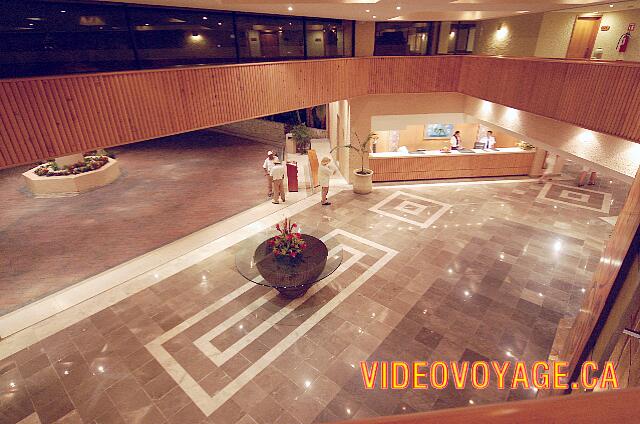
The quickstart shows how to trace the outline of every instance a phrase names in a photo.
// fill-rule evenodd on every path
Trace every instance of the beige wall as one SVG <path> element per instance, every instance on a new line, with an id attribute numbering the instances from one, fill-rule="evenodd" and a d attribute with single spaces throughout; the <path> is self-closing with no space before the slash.
<path id="1" fill-rule="evenodd" d="M 535 56 L 551 58 L 565 58 L 568 47 L 577 15 L 576 13 L 552 12 L 554 13 L 545 13 L 543 19 L 535 50 Z"/>
<path id="2" fill-rule="evenodd" d="M 504 18 L 488 20 L 479 22 L 476 31 L 476 40 L 474 53 L 484 55 L 525 56 L 534 56 L 538 37 L 543 18 L 543 14 L 526 14 Z M 498 28 L 503 28 L 499 32 Z"/>
<path id="3" fill-rule="evenodd" d="M 601 21 L 601 26 L 610 26 L 610 31 L 599 31 L 594 48 L 603 48 L 603 60 L 617 60 L 640 61 L 640 9 L 635 9 L 631 10 L 618 12 L 605 13 Z M 627 51 L 619 54 L 616 50 L 617 43 L 621 35 L 626 32 L 629 23 L 636 23 L 636 30 L 631 33 L 631 39 L 629 43 Z"/>
<path id="4" fill-rule="evenodd" d="M 532 56 L 554 58 L 565 58 L 576 18 L 583 15 L 571 12 L 549 12 L 542 14 L 529 14 L 512 17 L 482 21 L 478 23 L 474 53 L 484 55 L 524 56 Z M 601 26 L 610 26 L 610 31 L 598 31 L 594 47 L 603 49 L 602 60 L 617 60 L 640 61 L 640 28 L 633 32 L 627 53 L 620 54 L 615 50 L 619 38 L 626 30 L 629 23 L 635 23 L 640 25 L 640 9 L 634 9 L 617 12 L 607 12 L 602 14 Z M 439 47 L 440 54 L 446 52 L 447 33 L 441 32 Z M 501 23 L 506 30 L 503 38 L 498 37 L 497 30 Z"/>
<path id="5" fill-rule="evenodd" d="M 363 21 L 357 21 L 355 31 L 356 35 L 355 42 L 355 56 L 372 56 L 374 51 L 375 37 L 375 22 Z"/>

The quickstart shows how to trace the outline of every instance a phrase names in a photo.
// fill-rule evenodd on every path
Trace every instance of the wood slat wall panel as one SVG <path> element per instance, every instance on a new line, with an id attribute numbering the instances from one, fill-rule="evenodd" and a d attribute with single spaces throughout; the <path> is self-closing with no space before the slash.
<path id="1" fill-rule="evenodd" d="M 0 168 L 93 149 L 129 143 L 320 104 L 367 94 L 368 90 L 369 60 L 339 59 L 301 62 L 291 62 L 93 74 L 9 80 L 0 80 Z"/>
<path id="2" fill-rule="evenodd" d="M 573 124 L 589 129 L 640 142 L 640 63 L 628 63 L 550 60 L 552 59 L 484 57 L 466 56 L 462 63 L 458 91 L 465 94 Z"/>
<path id="3" fill-rule="evenodd" d="M 134 142 L 369 94 L 458 92 L 635 141 L 640 141 L 640 64 L 586 62 L 539 59 L 466 56 L 434 56 L 428 57 L 375 57 L 302 61 L 107 73 L 7 80 L 0 80 L 0 168 L 88 150 Z"/>

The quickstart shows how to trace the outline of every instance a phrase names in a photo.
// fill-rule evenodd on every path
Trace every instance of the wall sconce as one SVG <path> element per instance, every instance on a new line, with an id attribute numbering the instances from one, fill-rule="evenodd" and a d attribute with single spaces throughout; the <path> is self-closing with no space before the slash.
<path id="1" fill-rule="evenodd" d="M 192 35 L 192 37 L 199 37 L 199 36 L 198 32 L 193 32 Z"/>
<path id="2" fill-rule="evenodd" d="M 451 31 L 449 35 L 449 38 L 452 39 L 454 38 L 456 34 L 455 31 Z"/>
<path id="3" fill-rule="evenodd" d="M 503 40 L 507 37 L 508 33 L 509 32 L 507 27 L 502 23 L 500 23 L 497 29 L 496 34 L 496 38 L 499 40 Z"/>

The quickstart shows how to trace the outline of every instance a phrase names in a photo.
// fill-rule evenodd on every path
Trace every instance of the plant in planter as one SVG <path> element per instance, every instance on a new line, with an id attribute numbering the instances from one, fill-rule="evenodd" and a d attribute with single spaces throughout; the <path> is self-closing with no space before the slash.
<path id="1" fill-rule="evenodd" d="M 287 258 L 290 260 L 300 259 L 306 246 L 306 242 L 302 239 L 301 234 L 298 232 L 296 223 L 292 223 L 287 217 L 282 223 L 276 224 L 276 228 L 280 233 L 269 240 L 268 244 L 276 258 L 283 259 Z"/>
<path id="2" fill-rule="evenodd" d="M 296 143 L 296 153 L 306 154 L 311 146 L 311 133 L 309 129 L 306 125 L 301 123 L 294 126 L 291 130 L 292 136 Z"/>
<path id="3" fill-rule="evenodd" d="M 354 170 L 353 187 L 353 192 L 360 194 L 369 194 L 372 190 L 372 181 L 373 171 L 364 167 L 365 161 L 370 151 L 372 143 L 376 143 L 378 138 L 377 134 L 371 131 L 363 142 L 356 132 L 355 137 L 357 143 L 351 143 L 347 145 L 334 147 L 331 151 L 341 147 L 353 150 L 360 156 L 361 162 L 360 168 Z"/>

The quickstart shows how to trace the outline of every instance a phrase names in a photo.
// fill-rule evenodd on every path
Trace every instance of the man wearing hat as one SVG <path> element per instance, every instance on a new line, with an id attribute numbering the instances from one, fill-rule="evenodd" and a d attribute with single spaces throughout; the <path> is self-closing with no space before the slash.
<path id="1" fill-rule="evenodd" d="M 283 182 L 285 177 L 285 169 L 281 162 L 279 158 L 274 157 L 273 164 L 270 171 L 270 175 L 272 179 L 273 189 L 273 198 L 272 203 L 277 204 L 279 203 L 280 198 L 284 204 L 285 200 L 285 195 L 284 186 Z"/>
<path id="2" fill-rule="evenodd" d="M 264 160 L 263 168 L 265 172 L 265 176 L 267 177 L 268 189 L 268 197 L 271 197 L 273 194 L 273 181 L 271 175 L 271 169 L 274 165 L 274 161 L 278 158 L 272 150 L 267 152 L 268 157 Z"/>

